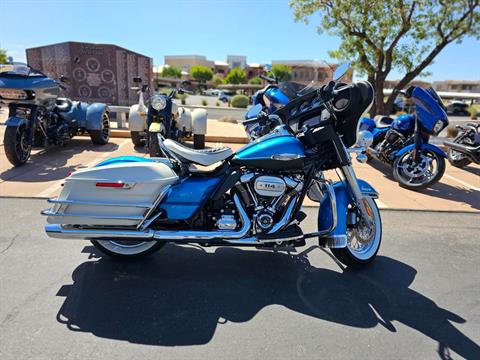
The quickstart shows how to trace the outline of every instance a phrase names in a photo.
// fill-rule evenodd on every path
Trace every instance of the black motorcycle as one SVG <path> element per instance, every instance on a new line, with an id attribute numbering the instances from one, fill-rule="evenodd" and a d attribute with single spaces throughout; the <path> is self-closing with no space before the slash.
<path id="1" fill-rule="evenodd" d="M 444 144 L 448 148 L 447 157 L 449 161 L 453 166 L 461 168 L 466 166 L 473 162 L 480 165 L 480 123 L 468 123 L 470 124 L 456 126 L 459 130 L 459 132 L 453 141 L 445 141 Z"/>

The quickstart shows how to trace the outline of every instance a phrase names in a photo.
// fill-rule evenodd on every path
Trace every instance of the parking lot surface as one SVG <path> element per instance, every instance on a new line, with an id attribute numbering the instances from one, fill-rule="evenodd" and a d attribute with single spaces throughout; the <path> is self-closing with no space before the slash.
<path id="1" fill-rule="evenodd" d="M 88 241 L 47 239 L 43 231 L 44 220 L 38 212 L 48 204 L 42 200 L 18 199 L 0 199 L 0 359 L 139 359 L 430 359 L 480 359 L 480 278 L 478 237 L 480 226 L 477 214 L 382 211 L 383 239 L 379 255 L 370 268 L 360 272 L 353 272 L 342 268 L 324 251 L 316 247 L 314 239 L 304 247 L 290 253 L 240 248 L 208 248 L 168 245 L 149 258 L 136 262 L 115 261 L 101 257 Z M 306 208 L 308 216 L 302 226 L 305 231 L 314 231 L 316 219 L 314 208 Z"/>

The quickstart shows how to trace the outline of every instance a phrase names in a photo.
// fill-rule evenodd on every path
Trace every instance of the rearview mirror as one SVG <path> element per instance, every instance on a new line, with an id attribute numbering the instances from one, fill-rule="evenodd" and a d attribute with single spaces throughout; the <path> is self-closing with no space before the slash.
<path id="1" fill-rule="evenodd" d="M 258 117 L 263 108 L 261 104 L 256 104 L 256 105 L 250 108 L 247 112 L 245 116 L 245 119 L 252 119 Z"/>
<path id="2" fill-rule="evenodd" d="M 345 62 L 337 66 L 337 67 L 333 73 L 333 81 L 337 81 L 341 79 L 347 72 L 350 67 L 350 63 L 349 62 Z"/>
<path id="3" fill-rule="evenodd" d="M 138 76 L 134 76 L 136 77 L 133 77 L 133 82 L 136 83 L 140 83 L 142 82 L 142 78 Z"/>

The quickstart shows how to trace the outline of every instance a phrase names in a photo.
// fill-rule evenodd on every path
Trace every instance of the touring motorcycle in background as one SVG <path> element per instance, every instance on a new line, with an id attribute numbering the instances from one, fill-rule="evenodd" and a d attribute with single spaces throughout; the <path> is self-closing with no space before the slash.
<path id="1" fill-rule="evenodd" d="M 189 138 L 193 137 L 194 149 L 203 149 L 205 146 L 205 137 L 207 125 L 207 111 L 204 109 L 195 109 L 192 111 L 182 107 L 178 107 L 173 100 L 177 94 L 190 93 L 184 89 L 172 89 L 171 94 L 156 93 L 148 98 L 148 85 L 144 84 L 141 86 L 142 79 L 136 76 L 133 81 L 141 85 L 134 88 L 139 94 L 139 102 L 131 107 L 129 111 L 129 128 L 132 140 L 135 146 L 141 146 L 147 144 L 151 156 L 160 156 L 160 151 L 158 141 L 157 133 L 161 133 L 162 137 L 177 141 L 184 138 Z M 146 104 L 145 100 L 146 96 L 148 100 Z"/>
<path id="2" fill-rule="evenodd" d="M 425 89 L 413 86 L 402 94 L 413 101 L 416 113 L 400 115 L 394 119 L 386 116 L 379 116 L 374 119 L 362 118 L 359 127 L 359 131 L 370 131 L 373 135 L 373 142 L 367 150 L 368 155 L 393 166 L 393 176 L 400 186 L 413 190 L 418 190 L 426 188 L 438 182 L 444 174 L 446 154 L 438 147 L 428 142 L 431 135 L 437 136 L 449 123 L 444 104 L 433 88 Z"/>
<path id="3" fill-rule="evenodd" d="M 108 108 L 105 104 L 97 103 L 90 104 L 59 97 L 62 89 L 66 89 L 63 85 L 40 72 L 24 64 L 5 64 L 0 66 L 0 103 L 8 104 L 9 111 L 4 138 L 4 146 L 7 159 L 15 166 L 23 165 L 29 159 L 32 147 L 48 147 L 52 145 L 63 145 L 78 133 L 88 132 L 93 143 L 99 145 L 108 144 L 110 133 L 110 129 Z M 62 76 L 59 82 L 68 82 L 67 78 Z"/>
<path id="4" fill-rule="evenodd" d="M 470 123 L 466 125 L 459 125 L 455 126 L 460 130 L 458 134 L 453 141 L 445 141 L 444 144 L 448 149 L 447 156 L 450 163 L 454 166 L 461 168 L 466 166 L 473 162 L 480 165 L 480 123 Z"/>
<path id="5" fill-rule="evenodd" d="M 191 149 L 171 139 L 158 142 L 168 158 L 117 157 L 107 160 L 92 168 L 77 170 L 67 177 L 60 196 L 49 201 L 54 206 L 42 212 L 47 218 L 46 233 L 53 238 L 76 239 L 89 239 L 102 253 L 113 256 L 132 257 L 153 253 L 168 242 L 183 244 L 194 243 L 204 246 L 251 246 L 269 249 L 285 246 L 289 247 L 304 246 L 306 239 L 318 239 L 320 245 L 331 248 L 334 255 L 347 266 L 364 266 L 374 259 L 380 246 L 382 229 L 380 214 L 374 200 L 379 195 L 369 184 L 356 178 L 347 149 L 357 143 L 360 151 L 370 144 L 364 140 L 370 138 L 360 133 L 357 140 L 357 125 L 361 116 L 373 103 L 373 87 L 367 82 L 358 82 L 335 89 L 335 83 L 331 82 L 320 89 L 314 89 L 290 102 L 273 114 L 283 121 L 274 131 L 246 145 L 234 154 L 230 148 L 218 148 L 208 152 Z M 304 233 L 299 225 L 307 215 L 301 211 L 305 196 L 319 203 L 318 230 L 312 233 Z M 333 183 L 324 178 L 323 171 L 339 168 L 341 180 Z M 190 166 L 192 164 L 217 167 L 206 172 Z"/>

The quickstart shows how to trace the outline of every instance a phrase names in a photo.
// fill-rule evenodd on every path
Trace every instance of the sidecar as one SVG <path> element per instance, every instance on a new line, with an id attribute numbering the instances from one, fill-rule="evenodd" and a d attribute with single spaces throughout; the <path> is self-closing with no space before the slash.
<path id="1" fill-rule="evenodd" d="M 173 117 L 176 122 L 179 133 L 179 137 L 189 139 L 193 137 L 194 145 L 196 149 L 204 148 L 205 136 L 207 129 L 207 110 L 199 108 L 191 110 L 183 107 L 178 107 L 173 103 L 172 109 Z M 130 107 L 128 122 L 132 140 L 135 146 L 139 146 L 144 145 L 147 131 L 147 108 L 141 104 L 135 104 Z"/>

